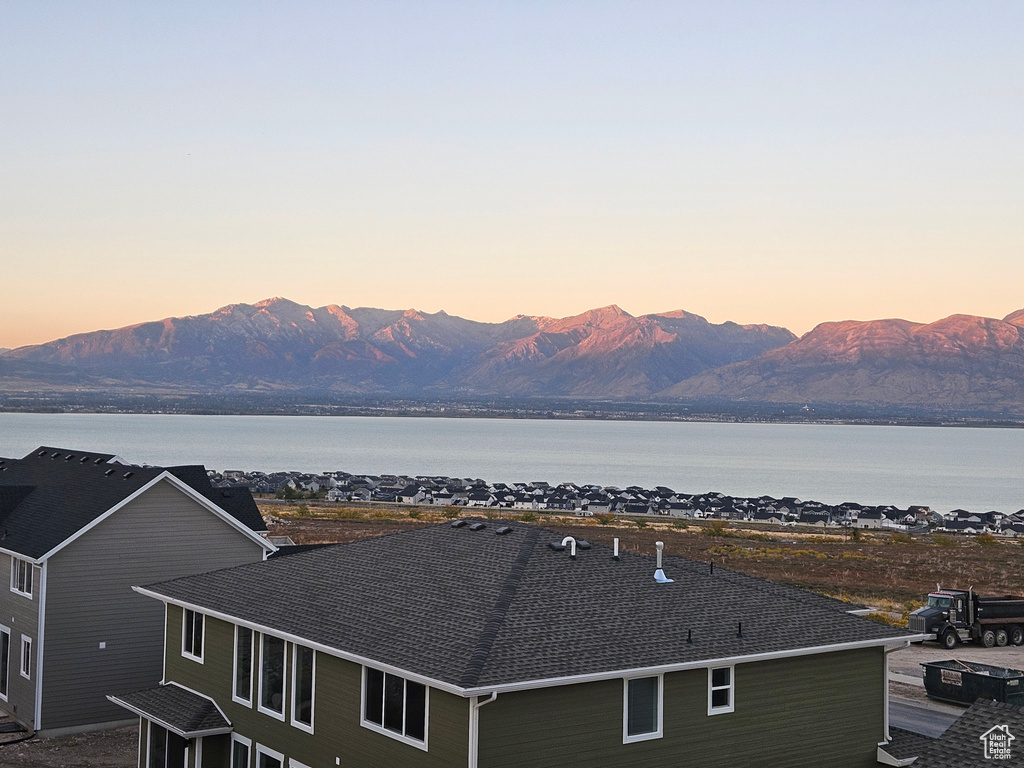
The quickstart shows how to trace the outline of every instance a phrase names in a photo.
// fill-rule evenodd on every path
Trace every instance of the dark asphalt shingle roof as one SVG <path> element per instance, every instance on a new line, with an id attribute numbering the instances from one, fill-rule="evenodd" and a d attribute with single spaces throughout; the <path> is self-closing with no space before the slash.
<path id="1" fill-rule="evenodd" d="M 955 721 L 940 737 L 924 747 L 918 759 L 913 764 L 914 768 L 980 768 L 993 765 L 1016 766 L 1024 765 L 1024 708 L 1011 704 L 987 700 L 978 700 Z M 986 759 L 983 735 L 996 727 L 1006 727 L 1014 738 L 1010 743 L 1010 759 Z"/>
<path id="2" fill-rule="evenodd" d="M 148 586 L 153 593 L 395 667 L 465 689 L 568 676 L 594 674 L 854 642 L 902 638 L 907 632 L 849 615 L 841 602 L 738 573 L 679 557 L 665 556 L 664 570 L 675 583 L 656 584 L 654 558 L 626 552 L 615 562 L 610 548 L 598 545 L 579 551 L 576 560 L 547 546 L 563 537 L 554 531 L 506 521 L 512 532 L 496 536 L 497 523 L 485 521 L 487 527 L 477 532 L 445 524 L 325 548 Z"/>
<path id="3" fill-rule="evenodd" d="M 0 465 L 0 547 L 37 559 L 63 542 L 164 472 L 166 468 L 131 466 L 110 462 L 114 455 L 42 446 L 21 459 L 4 459 Z M 189 466 L 166 469 L 253 531 L 265 531 L 266 527 L 247 488 L 213 489 L 203 467 Z"/>
<path id="4" fill-rule="evenodd" d="M 143 715 L 148 719 L 155 720 L 169 727 L 183 737 L 190 738 L 198 734 L 209 734 L 213 732 L 229 732 L 232 726 L 212 700 L 173 684 L 168 684 L 120 695 L 107 697 L 112 701 Z"/>

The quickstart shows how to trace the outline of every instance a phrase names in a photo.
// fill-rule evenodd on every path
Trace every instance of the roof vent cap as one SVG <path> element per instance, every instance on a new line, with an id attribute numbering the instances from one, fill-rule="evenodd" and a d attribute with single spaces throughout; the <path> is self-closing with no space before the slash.
<path id="1" fill-rule="evenodd" d="M 469 525 L 469 530 L 474 531 L 478 531 L 486 528 L 486 524 L 481 522 L 477 522 Z"/>
<path id="2" fill-rule="evenodd" d="M 657 557 L 657 569 L 654 575 L 654 578 L 657 583 L 671 583 L 675 581 L 667 577 L 662 568 L 662 555 L 664 547 L 664 542 L 660 541 L 656 541 Z"/>
<path id="3" fill-rule="evenodd" d="M 549 548 L 554 551 L 559 552 L 565 550 L 565 545 L 555 541 L 549 543 Z"/>
<path id="4" fill-rule="evenodd" d="M 513 529 L 509 526 L 502 526 L 496 529 L 496 535 L 505 535 L 511 533 Z"/>
<path id="5" fill-rule="evenodd" d="M 113 474 L 114 472 L 114 470 L 113 469 L 109 469 L 104 472 L 105 477 L 106 476 L 109 476 Z"/>
<path id="6" fill-rule="evenodd" d="M 466 526 L 466 521 L 461 519 L 454 521 L 450 524 L 452 528 L 460 528 Z"/>

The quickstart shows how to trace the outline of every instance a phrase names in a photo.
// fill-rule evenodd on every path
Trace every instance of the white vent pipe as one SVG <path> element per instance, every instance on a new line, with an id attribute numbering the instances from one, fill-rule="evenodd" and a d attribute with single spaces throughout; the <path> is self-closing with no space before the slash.
<path id="1" fill-rule="evenodd" d="M 570 558 L 575 560 L 576 556 L 576 541 L 572 536 L 567 536 L 561 541 L 561 546 L 565 546 L 568 544 L 570 548 Z"/>
<path id="2" fill-rule="evenodd" d="M 659 583 L 672 583 L 674 580 L 667 577 L 662 568 L 662 555 L 664 547 L 664 542 L 660 541 L 656 541 L 657 557 L 657 569 L 654 575 L 655 581 Z"/>

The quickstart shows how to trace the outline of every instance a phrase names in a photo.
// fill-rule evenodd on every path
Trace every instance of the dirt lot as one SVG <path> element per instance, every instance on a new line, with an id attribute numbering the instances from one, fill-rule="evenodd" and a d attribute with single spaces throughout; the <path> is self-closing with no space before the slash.
<path id="1" fill-rule="evenodd" d="M 12 768 L 136 768 L 138 756 L 138 729 L 134 726 L 119 729 L 44 740 L 36 739 L 18 743 L 0 745 L 0 766 Z"/>

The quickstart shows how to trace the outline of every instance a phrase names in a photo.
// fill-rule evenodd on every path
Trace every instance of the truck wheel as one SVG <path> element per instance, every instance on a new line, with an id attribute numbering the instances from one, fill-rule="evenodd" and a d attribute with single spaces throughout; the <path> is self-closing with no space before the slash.
<path id="1" fill-rule="evenodd" d="M 1004 647 L 1008 644 L 1008 640 L 1009 640 L 1007 631 L 1003 628 L 998 628 L 995 633 L 995 639 L 996 645 L 1000 647 Z"/>
<path id="2" fill-rule="evenodd" d="M 1024 644 L 1024 628 L 1018 626 L 1014 626 L 1010 628 L 1009 634 L 1010 638 L 1010 643 L 1015 646 L 1019 646 Z"/>
<path id="3" fill-rule="evenodd" d="M 990 648 L 994 646 L 996 640 L 994 631 L 990 630 L 985 630 L 982 634 L 981 639 L 982 643 L 985 647 Z"/>
<path id="4" fill-rule="evenodd" d="M 947 629 L 940 637 L 940 642 L 943 647 L 948 650 L 955 648 L 958 643 L 959 639 L 956 631 L 952 629 Z"/>

